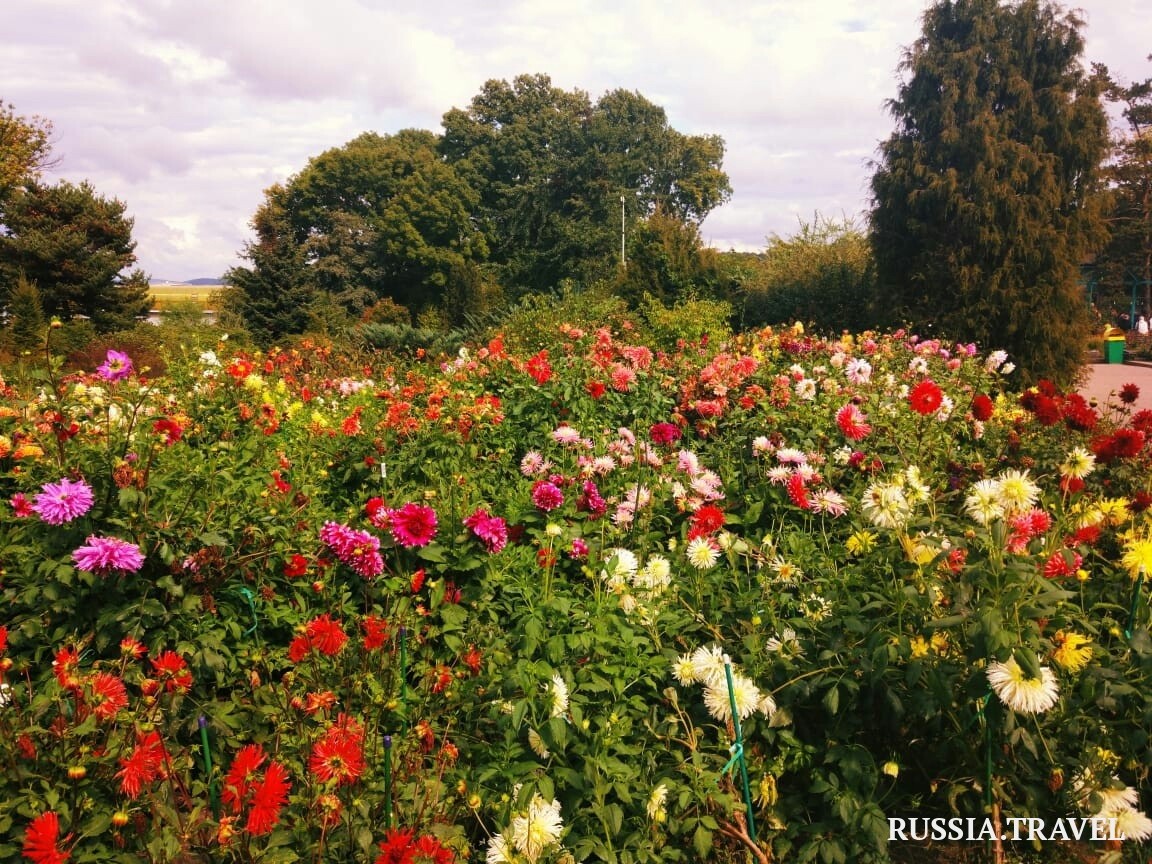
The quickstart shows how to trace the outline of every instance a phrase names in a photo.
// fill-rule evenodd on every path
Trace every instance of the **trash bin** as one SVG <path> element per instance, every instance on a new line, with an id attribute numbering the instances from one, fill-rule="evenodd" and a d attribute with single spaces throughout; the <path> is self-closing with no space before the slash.
<path id="1" fill-rule="evenodd" d="M 1124 361 L 1124 352 L 1126 345 L 1126 339 L 1123 331 L 1117 328 L 1110 328 L 1106 331 L 1104 343 L 1104 358 L 1106 363 L 1111 364 L 1122 364 Z"/>

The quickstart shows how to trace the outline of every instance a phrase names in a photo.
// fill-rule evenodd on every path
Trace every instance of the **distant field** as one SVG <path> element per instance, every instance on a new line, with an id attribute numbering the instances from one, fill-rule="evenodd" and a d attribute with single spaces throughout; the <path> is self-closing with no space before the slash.
<path id="1" fill-rule="evenodd" d="M 150 289 L 153 307 L 161 309 L 178 303 L 189 302 L 194 302 L 207 307 L 213 294 L 221 289 L 223 285 L 187 285 L 175 284 L 173 285 L 153 285 Z"/>

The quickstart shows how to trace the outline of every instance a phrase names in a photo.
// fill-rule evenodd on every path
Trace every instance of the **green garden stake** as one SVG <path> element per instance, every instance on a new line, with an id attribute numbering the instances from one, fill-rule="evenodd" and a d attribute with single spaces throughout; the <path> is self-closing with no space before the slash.
<path id="1" fill-rule="evenodd" d="M 1142 593 L 1142 589 L 1145 579 L 1145 568 L 1141 566 L 1134 586 L 1127 625 L 1124 631 L 1125 639 L 1131 639 L 1140 603 Z"/>
<path id="2" fill-rule="evenodd" d="M 199 715 L 198 722 L 202 746 L 202 754 L 207 781 L 210 805 L 214 818 L 220 818 L 220 803 L 212 773 L 212 760 L 209 746 L 208 725 L 205 715 Z"/>
<path id="3" fill-rule="evenodd" d="M 407 679 L 406 675 L 407 663 L 407 653 L 406 642 L 407 628 L 403 626 L 400 629 L 400 644 L 401 656 L 400 665 L 402 718 L 404 729 L 407 730 L 408 721 L 407 698 Z"/>
<path id="4" fill-rule="evenodd" d="M 755 825 L 752 799 L 744 752 L 742 736 L 742 730 L 735 697 L 730 658 L 725 654 L 724 663 L 729 699 L 735 735 L 735 741 L 731 748 L 732 756 L 725 770 L 735 762 L 739 763 L 743 789 L 743 795 L 746 808 L 749 836 L 754 844 L 757 839 Z"/>
<path id="5" fill-rule="evenodd" d="M 252 626 L 245 630 L 243 635 L 247 636 L 256 633 L 258 626 L 257 612 L 254 602 L 254 595 L 252 591 L 244 585 L 236 589 L 246 600 L 249 608 L 252 620 Z"/>
<path id="6" fill-rule="evenodd" d="M 391 830 L 392 787 L 391 764 L 392 735 L 385 735 L 383 739 L 384 747 L 384 763 L 383 767 L 384 777 L 385 808 L 384 821 L 386 830 Z"/>

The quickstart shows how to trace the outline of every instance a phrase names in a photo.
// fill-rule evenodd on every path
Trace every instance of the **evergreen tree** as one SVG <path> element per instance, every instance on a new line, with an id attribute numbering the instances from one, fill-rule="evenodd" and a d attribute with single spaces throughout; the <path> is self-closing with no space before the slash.
<path id="1" fill-rule="evenodd" d="M 13 347 L 19 351 L 30 351 L 42 346 L 45 338 L 45 321 L 40 293 L 35 283 L 20 274 L 15 285 L 10 294 L 8 305 L 9 325 L 9 339 Z"/>
<path id="2" fill-rule="evenodd" d="M 31 180 L 9 200 L 4 214 L 6 233 L 0 236 L 0 283 L 14 284 L 21 272 L 38 285 L 46 314 L 69 320 L 79 315 L 89 317 L 97 331 L 104 332 L 131 326 L 137 316 L 148 312 L 148 277 L 139 269 L 123 274 L 136 260 L 132 236 L 133 220 L 125 216 L 125 203 L 98 195 L 87 181 L 78 185 L 63 181 L 53 186 Z"/>
<path id="3" fill-rule="evenodd" d="M 1080 369 L 1089 310 L 1079 284 L 1080 264 L 1105 241 L 1099 168 L 1107 147 L 1107 122 L 1100 104 L 1101 83 L 1080 68 L 1082 22 L 1053 3 L 1031 0 L 1006 5 L 994 0 L 941 0 L 924 12 L 922 35 L 906 54 L 901 67 L 907 75 L 890 107 L 897 128 L 880 149 L 880 159 L 872 181 L 871 237 L 876 261 L 880 308 L 889 310 L 895 323 L 906 322 L 925 333 L 1010 351 L 1026 383 L 1044 376 L 1068 385 Z"/>

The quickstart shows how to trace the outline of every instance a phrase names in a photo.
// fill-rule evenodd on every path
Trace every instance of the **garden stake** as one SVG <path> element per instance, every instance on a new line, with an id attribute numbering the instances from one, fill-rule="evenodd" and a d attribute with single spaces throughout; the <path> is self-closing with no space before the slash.
<path id="1" fill-rule="evenodd" d="M 251 590 L 245 586 L 241 586 L 236 589 L 246 600 L 249 608 L 252 620 L 252 626 L 245 630 L 243 635 L 248 636 L 257 632 L 258 624 L 257 613 L 254 602 L 254 596 Z"/>
<path id="2" fill-rule="evenodd" d="M 1131 639 L 1140 602 L 1142 592 L 1142 588 L 1145 578 L 1145 568 L 1141 565 L 1134 587 L 1130 607 L 1130 611 L 1127 625 L 1124 632 L 1126 639 Z"/>
<path id="3" fill-rule="evenodd" d="M 383 768 L 384 776 L 385 808 L 384 821 L 386 830 L 391 830 L 391 824 L 392 780 L 391 773 L 391 759 L 392 735 L 385 735 L 383 739 L 384 747 L 384 764 Z"/>
<path id="4" fill-rule="evenodd" d="M 752 799 L 746 763 L 744 756 L 741 726 L 735 698 L 730 658 L 725 656 L 724 661 L 728 693 L 735 734 L 735 741 L 730 750 L 733 755 L 724 769 L 725 773 L 735 762 L 739 763 L 743 789 L 743 795 L 746 808 L 749 838 L 755 843 L 757 839 L 755 825 Z"/>
<path id="5" fill-rule="evenodd" d="M 220 815 L 220 802 L 218 797 L 212 772 L 212 760 L 209 746 L 208 725 L 205 715 L 199 715 L 198 722 L 202 746 L 202 754 L 207 781 L 209 800 L 213 817 L 218 819 Z"/>
<path id="6" fill-rule="evenodd" d="M 407 684 L 406 673 L 407 659 L 406 640 L 407 628 L 402 626 L 400 629 L 400 638 L 401 660 L 400 666 L 401 688 L 401 697 L 402 719 L 404 729 L 407 730 L 408 721 L 407 700 Z"/>

